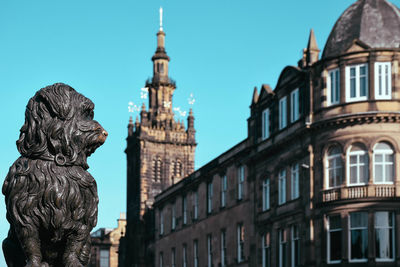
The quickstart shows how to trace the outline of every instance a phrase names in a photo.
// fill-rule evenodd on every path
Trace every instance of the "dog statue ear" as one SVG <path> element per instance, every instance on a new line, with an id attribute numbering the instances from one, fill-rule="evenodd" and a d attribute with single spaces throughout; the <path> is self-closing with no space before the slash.
<path id="1" fill-rule="evenodd" d="M 41 97 L 43 102 L 49 110 L 50 114 L 57 116 L 59 119 L 64 120 L 69 119 L 71 115 L 71 101 L 72 101 L 70 92 L 74 90 L 73 88 L 65 84 L 61 83 L 58 83 L 51 85 L 41 89 L 38 96 Z"/>

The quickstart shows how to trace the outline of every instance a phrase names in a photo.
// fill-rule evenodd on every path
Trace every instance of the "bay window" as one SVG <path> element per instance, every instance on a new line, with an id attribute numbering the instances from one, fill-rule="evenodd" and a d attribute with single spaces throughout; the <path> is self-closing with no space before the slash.
<path id="1" fill-rule="evenodd" d="M 394 261 L 394 243 L 395 239 L 394 232 L 394 214 L 390 212 L 375 212 L 375 241 L 376 261 Z"/>
<path id="2" fill-rule="evenodd" d="M 347 156 L 348 176 L 348 185 L 365 185 L 368 181 L 368 153 L 360 144 L 356 144 L 349 147 L 349 152 Z"/>
<path id="3" fill-rule="evenodd" d="M 391 95 L 392 91 L 391 86 L 391 63 L 389 62 L 376 62 L 375 65 L 375 99 L 391 99 Z"/>
<path id="4" fill-rule="evenodd" d="M 340 102 L 340 72 L 339 68 L 338 68 L 328 71 L 327 84 L 327 97 L 328 105 L 332 105 L 337 104 Z"/>
<path id="5" fill-rule="evenodd" d="M 333 216 L 329 216 L 327 219 L 327 262 L 330 263 L 340 263 L 341 261 L 342 255 L 341 251 L 342 245 L 342 237 L 341 216 L 339 215 L 335 215 Z"/>
<path id="6" fill-rule="evenodd" d="M 358 65 L 346 66 L 346 101 L 348 102 L 368 100 L 368 68 L 367 64 L 360 64 Z"/>
<path id="7" fill-rule="evenodd" d="M 368 259 L 368 213 L 364 212 L 356 212 L 350 213 L 349 226 L 349 234 L 348 238 L 349 242 L 349 262 L 366 262 Z"/>
<path id="8" fill-rule="evenodd" d="M 376 144 L 373 151 L 373 155 L 374 165 L 373 163 L 374 171 L 374 183 L 393 183 L 394 177 L 394 153 L 392 149 L 389 144 L 383 142 L 379 142 L 381 143 Z"/>
<path id="9" fill-rule="evenodd" d="M 338 147 L 333 147 L 328 150 L 328 151 L 325 164 L 326 164 L 326 173 L 325 175 L 326 179 L 325 183 L 327 189 L 332 188 L 340 186 L 342 184 L 343 164 L 341 154 L 341 149 Z"/>

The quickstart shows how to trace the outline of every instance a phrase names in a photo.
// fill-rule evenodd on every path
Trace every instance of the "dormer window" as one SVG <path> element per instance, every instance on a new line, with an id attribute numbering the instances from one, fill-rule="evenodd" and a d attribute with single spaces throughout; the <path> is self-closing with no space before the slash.
<path id="1" fill-rule="evenodd" d="M 340 73 L 339 68 L 338 68 L 328 71 L 328 77 L 327 82 L 328 92 L 327 96 L 328 106 L 336 104 L 338 104 L 340 100 Z"/>
<path id="2" fill-rule="evenodd" d="M 346 67 L 346 102 L 362 101 L 367 100 L 368 96 L 368 68 L 367 64 L 361 64 L 357 65 L 354 65 Z"/>
<path id="3" fill-rule="evenodd" d="M 262 112 L 262 140 L 263 140 L 267 139 L 270 135 L 270 128 L 269 130 L 270 124 L 270 109 L 268 108 Z"/>
<path id="4" fill-rule="evenodd" d="M 391 99 L 391 63 L 389 62 L 376 62 L 375 65 L 375 99 Z"/>
<path id="5" fill-rule="evenodd" d="M 286 127 L 287 125 L 287 96 L 283 97 L 279 100 L 279 130 L 280 130 Z"/>
<path id="6" fill-rule="evenodd" d="M 290 95 L 290 114 L 291 122 L 294 122 L 298 120 L 300 116 L 299 90 L 298 88 L 294 90 L 293 90 Z"/>

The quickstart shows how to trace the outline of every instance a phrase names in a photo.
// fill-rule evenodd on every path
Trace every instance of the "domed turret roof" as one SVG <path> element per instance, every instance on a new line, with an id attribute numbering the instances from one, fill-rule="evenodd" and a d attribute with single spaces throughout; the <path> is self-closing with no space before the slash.
<path id="1" fill-rule="evenodd" d="M 400 48 L 400 9 L 393 4 L 385 0 L 358 0 L 346 10 L 337 21 L 328 39 L 323 52 L 322 58 L 337 56 L 346 52 L 351 47 L 355 40 L 359 40 L 368 47 L 373 48 Z"/>

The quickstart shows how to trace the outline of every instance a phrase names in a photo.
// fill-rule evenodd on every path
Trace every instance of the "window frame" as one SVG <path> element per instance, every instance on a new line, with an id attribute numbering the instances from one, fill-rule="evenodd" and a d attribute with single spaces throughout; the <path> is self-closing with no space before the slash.
<path id="1" fill-rule="evenodd" d="M 108 249 L 100 249 L 99 254 L 99 266 L 102 267 L 110 267 L 110 250 Z M 105 252 L 106 254 L 106 256 L 103 256 L 105 255 L 101 252 Z"/>
<path id="2" fill-rule="evenodd" d="M 212 236 L 213 235 L 209 234 L 207 236 L 207 265 L 208 267 L 212 267 L 213 263 L 212 250 Z"/>
<path id="3" fill-rule="evenodd" d="M 351 102 L 364 101 L 368 100 L 369 96 L 369 73 L 368 64 L 366 63 L 360 63 L 362 64 L 357 64 L 346 66 L 346 102 Z M 351 75 L 351 69 L 355 68 L 355 77 L 354 75 L 355 82 L 355 96 L 351 98 L 351 80 L 353 76 L 349 76 Z M 365 76 L 366 96 L 361 96 L 361 89 L 360 84 L 361 78 L 365 78 L 363 77 Z M 359 70 L 363 67 L 365 67 L 365 73 L 362 77 Z"/>
<path id="4" fill-rule="evenodd" d="M 159 255 L 159 267 L 163 267 L 163 252 L 160 252 Z"/>
<path id="5" fill-rule="evenodd" d="M 262 237 L 262 242 L 261 246 L 262 252 L 262 267 L 271 267 L 271 255 L 270 236 L 270 232 L 266 232 Z"/>
<path id="6" fill-rule="evenodd" d="M 263 212 L 269 210 L 270 208 L 270 180 L 269 178 L 265 178 L 264 180 L 263 178 L 262 193 L 262 210 Z"/>
<path id="7" fill-rule="evenodd" d="M 245 239 L 244 241 L 245 234 L 245 230 L 244 225 L 243 223 L 238 223 L 237 226 L 237 262 L 240 263 L 244 261 L 245 261 L 244 248 Z"/>
<path id="8" fill-rule="evenodd" d="M 301 263 L 301 246 L 300 229 L 299 225 L 296 224 L 291 226 L 291 267 L 296 267 L 301 266 L 300 261 Z M 296 261 L 296 251 L 298 255 L 298 261 L 297 266 L 295 261 L 295 259 Z M 297 235 L 294 234 L 297 232 Z M 297 252 L 296 249 L 295 249 L 297 246 Z M 296 243 L 297 241 L 297 245 L 296 247 Z M 294 230 L 297 229 L 297 231 Z"/>
<path id="9" fill-rule="evenodd" d="M 262 115 L 262 140 L 264 140 L 270 137 L 270 110 L 271 109 L 267 108 L 263 110 Z"/>
<path id="10" fill-rule="evenodd" d="M 295 88 L 290 94 L 290 122 L 293 123 L 300 119 L 300 97 L 299 88 Z"/>
<path id="11" fill-rule="evenodd" d="M 279 99 L 279 130 L 281 130 L 287 127 L 287 96 L 285 96 Z"/>
<path id="12" fill-rule="evenodd" d="M 198 240 L 196 239 L 194 240 L 193 241 L 193 266 L 195 267 L 199 267 L 199 261 Z"/>
<path id="13" fill-rule="evenodd" d="M 372 161 L 373 159 L 373 183 L 376 184 L 387 184 L 389 185 L 394 184 L 395 176 L 395 152 L 390 144 L 386 142 L 379 142 L 374 145 L 373 152 Z M 383 178 L 382 182 L 377 182 L 376 179 L 376 161 L 375 156 L 379 153 L 376 153 L 376 151 L 380 152 L 379 155 L 382 155 L 382 162 L 379 163 L 382 167 L 382 178 Z M 392 179 L 391 181 L 385 180 L 384 174 L 386 174 L 386 168 L 384 168 L 388 165 L 392 165 Z M 388 149 L 376 149 L 376 147 L 381 143 L 387 144 L 390 148 L 390 150 Z M 387 155 L 392 155 L 392 162 L 387 162 L 385 159 Z"/>
<path id="14" fill-rule="evenodd" d="M 325 188 L 328 189 L 332 189 L 340 187 L 343 183 L 343 171 L 344 167 L 342 155 L 341 148 L 337 146 L 333 146 L 328 149 L 325 157 Z M 342 181 L 338 184 L 333 186 L 330 185 L 330 170 L 334 170 L 335 174 L 339 171 L 340 175 L 340 180 Z M 337 148 L 339 152 L 340 153 L 330 154 L 330 151 L 335 150 L 333 149 Z M 336 159 L 339 159 L 341 166 L 336 165 Z M 332 161 L 333 159 L 334 165 L 332 168 L 329 163 L 331 159 Z M 336 179 L 332 179 L 337 183 Z"/>
<path id="15" fill-rule="evenodd" d="M 187 197 L 185 194 L 182 198 L 182 217 L 183 217 L 182 221 L 183 225 L 186 225 L 188 223 L 187 216 Z"/>
<path id="16" fill-rule="evenodd" d="M 182 267 L 187 267 L 187 245 L 185 244 L 183 244 L 182 249 Z"/>
<path id="17" fill-rule="evenodd" d="M 391 211 L 376 211 L 374 214 L 374 228 L 375 248 L 375 261 L 378 262 L 394 262 L 396 258 L 396 247 L 395 249 L 396 241 L 396 237 L 395 233 L 396 229 L 395 220 L 395 213 Z M 377 229 L 388 229 L 389 232 L 391 232 L 392 244 L 391 243 L 392 250 L 392 254 L 393 258 L 377 258 L 376 255 L 377 250 L 376 243 Z M 376 223 L 376 219 L 377 213 L 384 213 L 382 212 L 388 213 L 388 215 L 392 217 L 392 225 L 390 226 L 391 225 L 384 227 L 381 226 L 377 227 Z"/>
<path id="18" fill-rule="evenodd" d="M 279 247 L 278 250 L 278 266 L 281 267 L 286 267 L 287 263 L 287 234 L 285 229 L 279 229 L 278 234 Z"/>
<path id="19" fill-rule="evenodd" d="M 242 200 L 244 196 L 244 188 L 245 174 L 245 170 L 244 165 L 240 165 L 238 168 L 237 173 L 238 174 L 237 179 L 237 187 L 238 185 L 237 192 L 237 200 Z"/>
<path id="20" fill-rule="evenodd" d="M 160 221 L 160 235 L 163 235 L 164 233 L 164 213 L 163 209 L 160 209 L 159 219 Z"/>
<path id="21" fill-rule="evenodd" d="M 221 248 L 220 246 L 221 252 L 221 263 L 220 261 L 221 267 L 225 267 L 227 266 L 227 262 L 226 243 L 226 229 L 222 229 L 221 232 L 221 237 L 220 242 Z"/>
<path id="22" fill-rule="evenodd" d="M 340 92 L 341 94 L 340 87 L 340 71 L 339 67 L 334 69 L 328 70 L 327 83 L 327 105 L 330 106 L 335 105 L 340 103 Z"/>
<path id="23" fill-rule="evenodd" d="M 364 146 L 360 145 L 358 146 L 363 150 L 353 151 L 352 152 L 352 148 L 358 144 L 353 144 L 348 148 L 346 157 L 347 173 L 347 185 L 350 186 L 360 186 L 367 185 L 369 180 L 369 157 L 368 150 L 366 150 Z M 355 183 L 351 183 L 351 167 L 356 165 L 357 169 L 357 182 Z M 363 166 L 365 167 L 366 175 L 366 180 L 365 182 L 361 182 L 360 172 L 360 168 L 364 167 Z M 351 156 L 357 156 L 357 163 L 355 164 L 351 164 L 350 161 Z M 363 163 L 361 162 L 360 157 L 363 157 L 361 156 L 365 156 L 366 160 L 367 161 Z M 362 166 L 361 163 L 363 164 Z"/>
<path id="24" fill-rule="evenodd" d="M 375 99 L 380 100 L 385 100 L 392 99 L 392 79 L 391 62 L 375 62 L 374 66 L 375 70 L 374 85 L 375 83 Z M 380 67 L 385 68 L 386 71 L 387 69 L 387 74 L 385 70 L 383 74 L 382 76 L 383 78 L 382 80 L 380 75 L 379 70 Z M 379 90 L 386 91 L 387 89 L 387 93 L 379 94 Z M 380 88 L 380 85 L 382 85 L 382 88 Z"/>
<path id="25" fill-rule="evenodd" d="M 341 244 L 343 241 L 343 230 L 341 216 L 340 214 L 334 214 L 326 217 L 327 238 L 327 263 L 330 264 L 336 264 L 341 263 L 342 255 L 342 251 L 340 251 L 341 259 L 339 260 L 331 260 L 331 233 L 336 232 L 341 232 L 340 238 Z M 339 217 L 340 224 L 340 228 L 337 228 L 331 229 L 331 223 L 330 218 L 332 217 Z"/>
<path id="26" fill-rule="evenodd" d="M 213 209 L 213 182 L 211 181 L 210 180 L 207 184 L 207 214 L 211 214 Z"/>
<path id="27" fill-rule="evenodd" d="M 291 167 L 291 200 L 298 199 L 300 196 L 300 170 L 299 163 L 293 163 Z"/>
<path id="28" fill-rule="evenodd" d="M 193 220 L 197 220 L 199 217 L 199 200 L 198 189 L 193 192 Z"/>
<path id="29" fill-rule="evenodd" d="M 278 204 L 281 205 L 285 204 L 286 202 L 286 174 L 286 169 L 284 168 L 280 170 L 278 174 Z"/>
<path id="30" fill-rule="evenodd" d="M 226 207 L 227 187 L 228 187 L 227 182 L 227 177 L 225 173 L 221 178 L 221 192 L 220 207 L 222 208 Z"/>
<path id="31" fill-rule="evenodd" d="M 348 216 L 348 261 L 351 263 L 357 263 L 364 262 L 368 262 L 368 252 L 370 247 L 369 246 L 369 238 L 368 223 L 369 219 L 368 212 L 361 211 L 359 212 L 350 212 Z M 366 236 L 367 246 L 367 258 L 357 259 L 352 259 L 351 254 L 352 253 L 351 248 L 351 232 L 352 230 L 356 231 L 357 230 L 365 230 L 367 234 Z M 361 213 L 366 214 L 366 218 L 367 218 L 366 222 L 366 226 L 360 227 L 360 226 L 352 228 L 351 223 L 351 214 Z"/>
<path id="32" fill-rule="evenodd" d="M 171 267 L 176 267 L 176 250 L 174 246 L 172 249 L 171 247 Z"/>
<path id="33" fill-rule="evenodd" d="M 176 221 L 176 202 L 173 202 L 171 205 L 171 229 L 172 231 L 176 229 L 177 226 Z"/>

